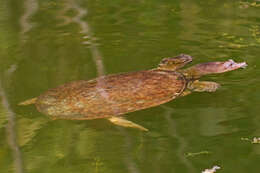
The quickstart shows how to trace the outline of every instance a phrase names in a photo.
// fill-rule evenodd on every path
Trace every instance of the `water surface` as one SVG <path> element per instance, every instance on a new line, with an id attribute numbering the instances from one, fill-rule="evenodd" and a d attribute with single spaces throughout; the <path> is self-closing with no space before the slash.
<path id="1" fill-rule="evenodd" d="M 160 172 L 181 173 L 196 173 L 216 165 L 222 168 L 216 172 L 231 173 L 259 172 L 260 146 L 242 138 L 252 139 L 260 136 L 259 100 L 260 96 L 260 59 L 260 1 L 221 1 L 212 0 L 208 1 L 188 0 L 161 1 L 149 0 L 135 1 L 115 0 L 111 1 L 91 0 L 63 0 L 59 1 L 49 0 L 45 1 L 29 0 L 0 0 L 0 7 L 0 137 L 0 167 L 1 173 L 15 172 L 20 173 L 56 173 L 60 172 L 69 173 L 73 172 L 112 173 L 156 173 Z M 126 118 L 149 129 L 147 133 L 136 130 L 114 126 L 106 120 L 76 121 L 62 120 L 52 121 L 36 110 L 34 106 L 22 107 L 16 106 L 20 101 L 37 96 L 48 89 L 73 80 L 91 79 L 100 75 L 154 68 L 162 58 L 174 56 L 182 53 L 191 54 L 194 58 L 193 64 L 202 62 L 228 60 L 245 61 L 249 64 L 248 68 L 223 74 L 204 77 L 203 80 L 215 81 L 223 85 L 216 93 L 195 93 L 157 107 L 127 114 Z M 190 153 L 202 153 L 192 157 Z"/>

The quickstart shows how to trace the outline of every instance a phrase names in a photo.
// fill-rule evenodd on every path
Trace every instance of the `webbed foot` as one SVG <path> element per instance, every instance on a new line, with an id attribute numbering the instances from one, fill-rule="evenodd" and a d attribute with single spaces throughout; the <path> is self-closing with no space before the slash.
<path id="1" fill-rule="evenodd" d="M 147 131 L 149 130 L 145 128 L 140 125 L 137 124 L 125 119 L 121 117 L 112 117 L 108 118 L 109 121 L 116 125 L 123 126 L 123 127 L 127 127 L 136 128 L 143 131 Z"/>
<path id="2" fill-rule="evenodd" d="M 188 89 L 189 89 L 196 92 L 215 92 L 220 86 L 221 85 L 215 82 L 207 81 L 201 81 L 195 80 L 195 81 L 188 84 Z"/>

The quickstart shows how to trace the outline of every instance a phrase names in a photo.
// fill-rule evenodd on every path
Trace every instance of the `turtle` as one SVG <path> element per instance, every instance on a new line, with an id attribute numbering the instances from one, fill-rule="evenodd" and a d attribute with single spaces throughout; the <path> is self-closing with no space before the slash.
<path id="1" fill-rule="evenodd" d="M 39 96 L 19 103 L 19 105 L 24 105 L 35 104 L 38 111 L 48 116 L 52 119 L 84 120 L 104 118 L 117 125 L 127 127 L 137 128 L 144 131 L 149 131 L 142 126 L 121 117 L 127 113 L 136 111 L 160 105 L 170 101 L 179 97 L 185 96 L 193 92 L 215 92 L 221 85 L 211 81 L 199 81 L 199 78 L 205 75 L 221 73 L 241 68 L 245 68 L 247 66 L 246 62 L 237 63 L 231 59 L 223 62 L 208 62 L 195 65 L 185 69 L 182 68 L 193 60 L 191 55 L 181 54 L 174 57 L 170 57 L 162 59 L 157 68 L 147 70 L 132 72 L 107 75 L 98 77 L 94 79 L 73 81 L 48 90 Z"/>

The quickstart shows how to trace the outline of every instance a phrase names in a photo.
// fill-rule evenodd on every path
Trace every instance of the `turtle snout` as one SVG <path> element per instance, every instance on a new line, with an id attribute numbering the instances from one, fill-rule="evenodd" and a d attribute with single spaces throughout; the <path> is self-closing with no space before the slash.
<path id="1" fill-rule="evenodd" d="M 222 65 L 224 65 L 224 69 L 225 68 L 228 70 L 232 70 L 240 68 L 246 68 L 247 65 L 246 62 L 237 63 L 233 60 L 231 59 L 227 61 Z"/>

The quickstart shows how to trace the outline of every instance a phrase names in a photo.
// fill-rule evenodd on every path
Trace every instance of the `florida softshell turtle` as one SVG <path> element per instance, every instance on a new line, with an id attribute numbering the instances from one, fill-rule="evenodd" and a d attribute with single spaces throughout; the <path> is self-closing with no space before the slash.
<path id="1" fill-rule="evenodd" d="M 21 102 L 19 105 L 35 104 L 38 111 L 48 116 L 52 119 L 59 119 L 82 120 L 102 118 L 106 118 L 115 124 L 122 126 L 137 128 L 147 131 L 147 129 L 121 117 L 123 114 L 159 105 L 165 103 L 178 97 L 187 95 L 193 92 L 214 92 L 220 86 L 217 82 L 201 81 L 197 80 L 202 76 L 212 74 L 221 73 L 234 70 L 239 68 L 243 68 L 247 65 L 245 62 L 237 63 L 232 60 L 221 62 L 209 62 L 195 65 L 185 69 L 181 68 L 192 61 L 192 57 L 188 55 L 183 54 L 172 58 L 164 58 L 155 69 L 103 76 L 90 80 L 81 80 L 68 83 L 46 91 L 38 97 Z"/>

